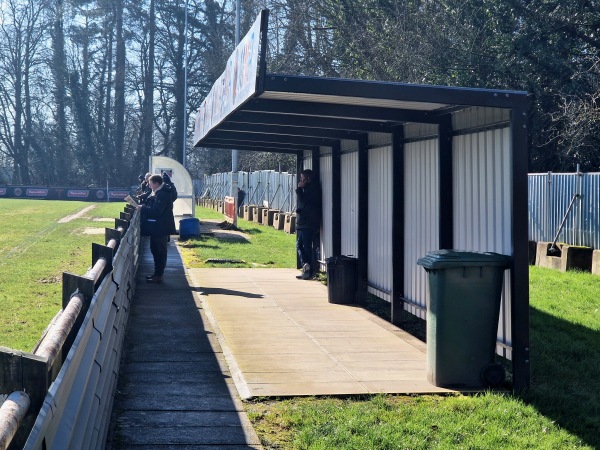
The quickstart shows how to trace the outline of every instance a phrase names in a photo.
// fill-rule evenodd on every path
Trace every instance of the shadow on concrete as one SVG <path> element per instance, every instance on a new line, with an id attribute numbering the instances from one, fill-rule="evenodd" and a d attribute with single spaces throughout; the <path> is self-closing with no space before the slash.
<path id="1" fill-rule="evenodd" d="M 256 294 L 244 291 L 240 291 L 229 289 L 218 288 L 202 287 L 192 287 L 192 289 L 198 292 L 202 295 L 208 296 L 213 295 L 224 295 L 241 297 L 250 298 L 264 298 L 264 294 Z"/>

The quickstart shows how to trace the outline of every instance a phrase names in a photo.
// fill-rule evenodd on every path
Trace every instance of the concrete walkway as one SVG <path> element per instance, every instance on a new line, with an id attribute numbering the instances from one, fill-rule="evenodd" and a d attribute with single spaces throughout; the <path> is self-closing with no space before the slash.
<path id="1" fill-rule="evenodd" d="M 442 393 L 451 391 L 433 386 L 426 380 L 424 343 L 358 306 L 328 304 L 327 287 L 317 281 L 305 281 L 294 278 L 299 272 L 292 269 L 185 269 L 175 243 L 169 244 L 169 257 L 163 285 L 149 284 L 143 278 L 154 270 L 147 242 L 141 247 L 136 293 L 132 301 L 107 448 L 112 449 L 182 449 L 263 448 L 245 413 L 241 399 L 263 396 L 343 395 L 381 393 Z"/>
<path id="2" fill-rule="evenodd" d="M 171 241 L 164 284 L 159 285 L 146 283 L 144 276 L 153 272 L 152 258 L 147 243 L 142 246 L 136 292 L 132 301 L 107 446 L 108 449 L 198 449 L 233 449 L 262 448 L 244 410 L 223 355 L 212 328 L 188 283 L 183 265 L 175 244 Z"/>
<path id="3" fill-rule="evenodd" d="M 452 391 L 431 385 L 426 378 L 425 345 L 409 334 L 360 307 L 328 303 L 326 286 L 317 281 L 298 280 L 294 277 L 300 272 L 292 269 L 188 269 L 190 279 L 200 295 L 202 307 L 216 332 L 240 396 L 245 399 L 260 396 L 292 396 L 391 393 L 401 394 L 420 393 L 446 393 Z"/>

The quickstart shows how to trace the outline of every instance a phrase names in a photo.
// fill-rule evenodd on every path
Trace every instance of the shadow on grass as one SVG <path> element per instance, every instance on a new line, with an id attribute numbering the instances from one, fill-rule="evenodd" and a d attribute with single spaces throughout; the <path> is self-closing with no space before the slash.
<path id="1" fill-rule="evenodd" d="M 184 241 L 180 241 L 180 245 L 184 248 L 191 249 L 211 249 L 216 250 L 221 248 L 221 245 L 210 244 L 206 243 L 209 238 L 204 237 L 192 237 Z M 226 242 L 233 245 L 242 244 L 244 245 L 251 244 L 251 242 L 244 240 L 236 240 L 220 238 L 213 236 L 209 236 L 212 241 L 222 242 Z"/>
<path id="2" fill-rule="evenodd" d="M 258 228 L 240 228 L 240 231 L 246 234 L 251 235 L 258 235 L 264 233 L 264 231 Z"/>
<path id="3" fill-rule="evenodd" d="M 600 333 L 592 329 L 563 320 L 531 307 L 531 346 L 532 376 L 530 389 L 517 396 L 525 402 L 533 406 L 544 416 L 551 419 L 560 427 L 581 438 L 585 443 L 593 448 L 600 448 Z M 402 313 L 399 327 L 421 340 L 426 342 L 426 322 L 406 312 Z M 386 320 L 391 321 L 390 303 L 369 294 L 365 309 Z M 505 366 L 509 370 L 511 366 L 509 361 Z"/>
<path id="4" fill-rule="evenodd" d="M 593 448 L 600 448 L 600 333 L 589 328 L 563 320 L 531 307 L 530 319 L 531 323 L 531 388 L 519 396 L 526 402 L 532 405 L 543 415 L 555 421 L 557 425 L 578 436 Z"/>

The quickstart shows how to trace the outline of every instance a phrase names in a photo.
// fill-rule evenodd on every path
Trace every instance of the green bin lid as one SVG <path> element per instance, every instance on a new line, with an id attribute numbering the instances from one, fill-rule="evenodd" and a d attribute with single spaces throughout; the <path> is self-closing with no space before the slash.
<path id="1" fill-rule="evenodd" d="M 418 259 L 417 264 L 422 266 L 426 269 L 439 269 L 459 267 L 472 267 L 495 266 L 506 267 L 510 266 L 512 258 L 509 256 L 492 252 L 474 252 L 448 249 L 440 250 L 428 252 L 426 256 Z"/>

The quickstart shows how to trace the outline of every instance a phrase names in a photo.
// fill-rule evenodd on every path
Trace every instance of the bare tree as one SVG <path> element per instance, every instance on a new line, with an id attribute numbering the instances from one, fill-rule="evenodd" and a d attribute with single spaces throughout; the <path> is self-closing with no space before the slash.
<path id="1" fill-rule="evenodd" d="M 30 157 L 33 136 L 32 101 L 32 92 L 31 81 L 34 68 L 40 64 L 41 42 L 46 31 L 43 14 L 44 4 L 30 0 L 24 3 L 13 0 L 8 0 L 0 10 L 0 77 L 2 81 L 0 85 L 0 150 L 12 159 L 14 167 L 15 182 L 31 184 L 30 167 Z"/>
<path id="2" fill-rule="evenodd" d="M 51 160 L 56 161 L 56 173 L 61 175 L 64 180 L 69 180 L 71 173 L 70 161 L 72 160 L 71 155 L 71 144 L 68 137 L 67 120 L 67 96 L 68 74 L 65 45 L 64 20 L 64 0 L 53 0 L 53 7 L 51 12 L 53 16 L 51 36 L 52 40 L 52 58 L 50 69 L 53 76 L 54 85 L 52 91 L 54 99 L 53 112 L 55 125 L 53 132 L 54 143 Z M 53 176 L 51 181 L 57 179 Z"/>

